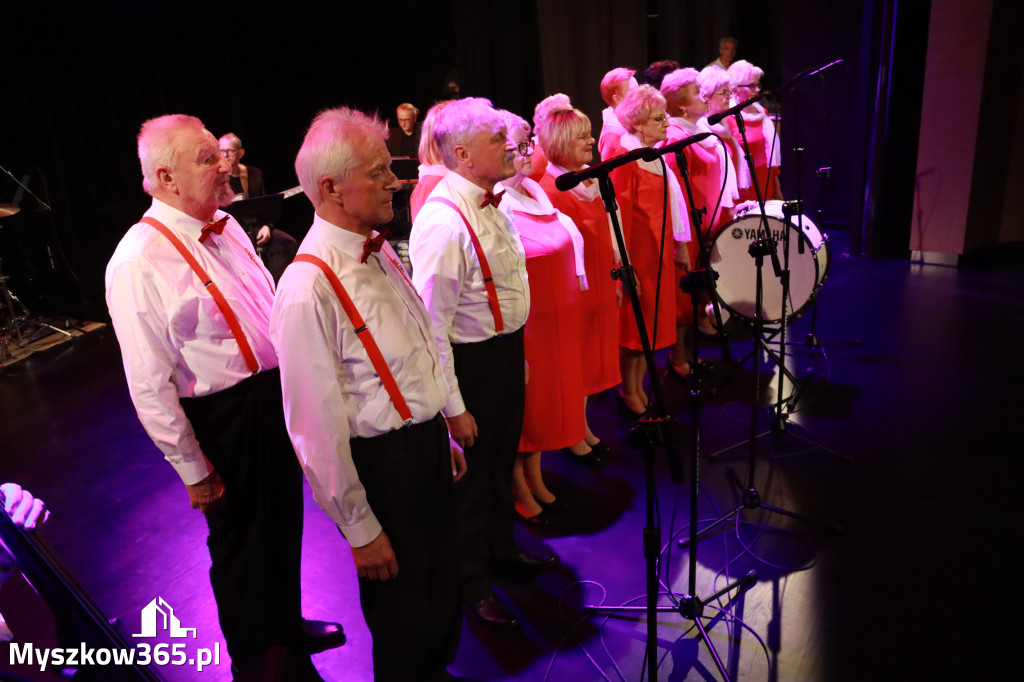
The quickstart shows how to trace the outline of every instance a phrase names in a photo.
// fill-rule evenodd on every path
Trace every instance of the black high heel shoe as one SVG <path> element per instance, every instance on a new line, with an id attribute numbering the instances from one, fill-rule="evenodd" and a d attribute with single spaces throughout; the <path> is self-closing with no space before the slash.
<path id="1" fill-rule="evenodd" d="M 556 498 L 556 499 L 550 502 L 545 502 L 538 499 L 536 500 L 542 509 L 542 513 L 548 515 L 548 514 L 555 515 L 564 514 L 569 510 L 569 506 L 565 502 L 561 501 Z"/>
<path id="2" fill-rule="evenodd" d="M 582 455 L 578 455 L 572 452 L 570 448 L 562 448 L 561 451 L 568 459 L 591 468 L 595 469 L 601 466 L 602 462 L 601 456 L 593 449 L 588 453 Z"/>

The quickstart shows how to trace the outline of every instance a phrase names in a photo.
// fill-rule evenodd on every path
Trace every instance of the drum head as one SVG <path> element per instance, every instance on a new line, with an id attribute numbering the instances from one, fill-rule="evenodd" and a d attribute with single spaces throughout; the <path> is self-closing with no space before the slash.
<path id="1" fill-rule="evenodd" d="M 764 236 L 760 216 L 748 214 L 727 224 L 714 239 L 712 246 L 712 264 L 719 274 L 716 293 L 722 305 L 733 313 L 749 320 L 755 319 L 757 270 L 755 258 L 748 253 L 751 243 Z M 820 285 L 818 253 L 816 246 L 796 229 L 778 218 L 768 217 L 767 221 L 773 238 L 777 241 L 777 250 L 780 266 L 784 266 L 782 249 L 784 233 L 789 232 L 790 293 L 786 306 L 786 320 L 791 320 L 801 314 Z M 770 255 L 763 258 L 762 277 L 763 287 L 762 318 L 766 323 L 779 323 L 782 319 L 782 282 L 773 270 Z"/>

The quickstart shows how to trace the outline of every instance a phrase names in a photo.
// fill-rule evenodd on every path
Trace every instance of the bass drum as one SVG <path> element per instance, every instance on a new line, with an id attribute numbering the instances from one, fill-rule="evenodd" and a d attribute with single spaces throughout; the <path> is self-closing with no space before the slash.
<path id="1" fill-rule="evenodd" d="M 756 261 L 747 251 L 751 243 L 764 236 L 759 208 L 755 202 L 746 202 L 736 207 L 736 218 L 722 228 L 712 241 L 712 262 L 719 275 L 717 282 L 717 295 L 722 305 L 732 313 L 752 321 L 755 315 L 756 277 L 757 272 Z M 784 264 L 782 249 L 784 232 L 790 230 L 789 245 L 790 293 L 786 306 L 787 322 L 800 317 L 826 280 L 830 256 L 828 240 L 806 216 L 791 216 L 792 225 L 784 220 L 783 201 L 772 200 L 764 202 L 771 236 L 777 241 L 780 266 Z M 780 323 L 782 319 L 782 286 L 772 267 L 770 256 L 765 256 L 762 270 L 763 290 L 763 318 L 765 323 Z M 797 227 L 798 218 L 802 220 L 802 234 Z"/>

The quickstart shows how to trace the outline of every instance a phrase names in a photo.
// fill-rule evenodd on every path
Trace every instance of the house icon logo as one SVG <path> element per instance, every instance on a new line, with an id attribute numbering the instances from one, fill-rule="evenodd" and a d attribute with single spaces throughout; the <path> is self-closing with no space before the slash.
<path id="1" fill-rule="evenodd" d="M 197 637 L 196 628 L 182 628 L 179 619 L 173 614 L 173 608 L 158 596 L 143 608 L 141 612 L 141 632 L 132 637 L 151 638 L 157 636 L 158 625 L 162 630 L 166 631 L 171 638 L 187 638 L 190 632 L 193 639 Z"/>

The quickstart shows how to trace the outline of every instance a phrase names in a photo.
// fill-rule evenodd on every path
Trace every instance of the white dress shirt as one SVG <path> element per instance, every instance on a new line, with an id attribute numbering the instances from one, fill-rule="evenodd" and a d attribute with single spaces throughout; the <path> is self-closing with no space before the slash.
<path id="1" fill-rule="evenodd" d="M 186 484 L 196 484 L 214 470 L 204 455 L 179 402 L 180 397 L 201 397 L 229 388 L 251 375 L 236 341 L 213 297 L 171 242 L 151 225 L 140 223 L 130 228 L 122 239 L 107 266 L 105 278 L 107 305 L 120 346 L 130 394 L 142 425 Z M 233 218 L 229 218 L 221 235 L 211 234 L 202 245 L 198 240 L 204 223 L 156 199 L 145 215 L 156 219 L 177 235 L 224 295 L 238 321 L 261 369 L 271 369 L 279 365 L 268 333 L 273 297 L 272 277 L 251 250 L 249 238 Z M 216 219 L 227 215 L 218 210 Z"/>
<path id="2" fill-rule="evenodd" d="M 466 410 L 455 374 L 450 343 L 470 343 L 488 340 L 496 335 L 494 320 L 477 255 L 463 221 L 449 206 L 428 200 L 417 215 L 412 228 L 409 248 L 413 269 L 413 281 L 432 319 L 450 393 L 443 414 L 449 418 Z M 506 334 L 523 328 L 529 313 L 530 299 L 524 250 L 514 223 L 500 210 L 492 206 L 479 208 L 486 191 L 456 173 L 450 171 L 437 185 L 430 196 L 448 199 L 458 206 L 476 234 L 491 271 Z"/>
<path id="3" fill-rule="evenodd" d="M 338 297 L 320 268 L 307 262 L 289 265 L 280 281 L 270 327 L 280 360 L 286 424 L 294 447 L 318 505 L 336 522 L 354 548 L 366 545 L 379 535 L 381 527 L 369 506 L 351 457 L 350 438 L 376 436 L 404 427 L 403 421 L 379 378 Z M 390 245 L 385 242 L 379 254 L 371 254 L 365 263 L 359 263 L 366 237 L 338 228 L 317 215 L 298 251 L 320 257 L 338 276 L 380 350 L 410 410 L 414 424 L 434 418 L 445 403 L 448 393 L 430 318 Z"/>

